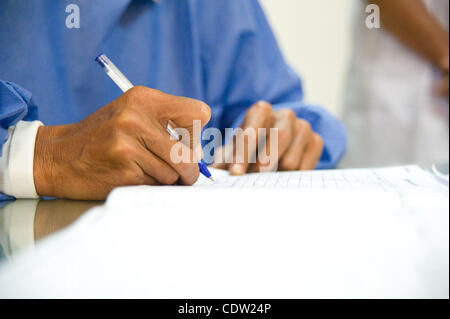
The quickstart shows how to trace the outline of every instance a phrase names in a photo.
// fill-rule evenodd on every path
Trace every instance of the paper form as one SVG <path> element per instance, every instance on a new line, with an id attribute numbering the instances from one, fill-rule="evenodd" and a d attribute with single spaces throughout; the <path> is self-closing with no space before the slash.
<path id="1" fill-rule="evenodd" d="M 169 186 L 139 186 L 118 188 L 111 193 L 105 205 L 88 212 L 72 226 L 40 243 L 34 250 L 24 254 L 13 263 L 0 268 L 0 298 L 100 297 L 105 298 L 261 298 L 449 298 L 449 209 L 448 188 L 429 173 L 416 166 L 394 168 L 253 174 L 233 178 L 225 171 L 212 170 L 217 184 L 207 184 L 202 179 L 193 187 Z"/>
<path id="2" fill-rule="evenodd" d="M 215 184 L 206 178 L 200 177 L 194 187 L 250 188 L 294 188 L 316 190 L 334 190 L 349 191 L 353 189 L 362 190 L 379 190 L 387 192 L 407 192 L 410 190 L 417 190 L 424 188 L 444 194 L 448 192 L 448 188 L 441 184 L 431 173 L 424 170 L 417 166 L 403 166 L 401 167 L 396 167 L 373 169 L 330 170 L 316 171 L 303 171 L 281 172 L 259 173 L 248 174 L 240 176 L 231 176 L 226 171 L 214 169 L 210 170 L 216 180 Z"/>

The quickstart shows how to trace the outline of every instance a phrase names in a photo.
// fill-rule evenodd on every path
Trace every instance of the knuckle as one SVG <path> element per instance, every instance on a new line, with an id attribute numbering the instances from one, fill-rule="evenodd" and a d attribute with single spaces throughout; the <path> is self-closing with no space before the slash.
<path id="1" fill-rule="evenodd" d="M 130 129 L 130 128 L 134 130 L 138 125 L 140 119 L 137 113 L 129 109 L 125 108 L 116 116 L 115 121 L 115 128 L 120 129 Z"/>
<path id="2" fill-rule="evenodd" d="M 132 158 L 133 154 L 133 150 L 128 143 L 124 142 L 124 140 L 119 137 L 118 137 L 114 143 L 113 141 L 113 144 L 110 150 L 112 156 L 117 159 L 121 161 L 128 161 Z"/>
<path id="3" fill-rule="evenodd" d="M 148 88 L 143 86 L 134 86 L 134 87 L 130 89 L 125 93 L 131 98 L 140 98 L 144 96 L 148 95 L 149 91 L 151 91 L 152 90 Z"/>
<path id="4" fill-rule="evenodd" d="M 308 122 L 304 120 L 301 119 L 299 120 L 300 128 L 303 132 L 311 132 L 312 130 L 311 124 Z"/>
<path id="5" fill-rule="evenodd" d="M 155 90 L 142 86 L 135 86 L 127 91 L 125 94 L 127 107 L 138 107 L 147 99 L 152 95 Z"/>
<path id="6" fill-rule="evenodd" d="M 271 116 L 273 111 L 272 108 L 271 104 L 263 101 L 259 101 L 261 102 L 258 102 L 251 107 L 249 111 L 249 114 L 261 114 L 265 116 Z"/>
<path id="7" fill-rule="evenodd" d="M 280 118 L 286 118 L 290 120 L 290 121 L 294 121 L 296 119 L 296 115 L 294 111 L 290 109 L 280 109 L 282 110 L 278 110 L 277 113 Z"/>

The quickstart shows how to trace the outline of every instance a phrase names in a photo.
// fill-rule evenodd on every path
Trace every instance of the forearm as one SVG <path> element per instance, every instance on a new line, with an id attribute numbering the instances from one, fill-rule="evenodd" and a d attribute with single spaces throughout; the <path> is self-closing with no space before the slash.
<path id="1" fill-rule="evenodd" d="M 442 60 L 449 56 L 449 34 L 428 11 L 422 1 L 418 0 L 371 0 L 368 2 L 376 4 L 380 7 L 381 20 L 386 28 L 402 42 L 427 59 L 436 65 L 442 68 Z"/>
<path id="2" fill-rule="evenodd" d="M 57 196 L 55 184 L 58 180 L 66 176 L 59 176 L 59 174 L 56 170 L 56 159 L 60 157 L 62 151 L 58 144 L 58 138 L 62 136 L 65 126 L 53 126 L 43 127 L 45 126 L 39 128 L 36 137 L 36 145 L 34 155 L 34 164 L 33 175 L 37 194 L 41 196 Z"/>

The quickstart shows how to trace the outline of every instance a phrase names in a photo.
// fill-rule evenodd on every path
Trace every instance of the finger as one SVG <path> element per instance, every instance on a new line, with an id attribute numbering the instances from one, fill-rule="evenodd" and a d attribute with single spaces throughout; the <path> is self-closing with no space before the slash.
<path id="1" fill-rule="evenodd" d="M 202 124 L 202 127 L 208 122 L 211 116 L 211 111 L 208 105 L 198 100 L 183 97 L 179 97 L 167 94 L 160 91 L 142 86 L 136 86 L 124 93 L 123 98 L 127 100 L 126 104 L 137 108 L 151 118 L 156 118 L 160 121 L 161 125 L 165 127 L 170 119 L 171 120 L 181 127 L 188 127 L 192 126 L 193 120 L 200 120 Z"/>
<path id="2" fill-rule="evenodd" d="M 324 147 L 323 140 L 317 133 L 313 133 L 310 143 L 306 147 L 301 163 L 299 169 L 302 170 L 311 170 L 315 169 L 318 163 L 323 152 Z"/>
<path id="3" fill-rule="evenodd" d="M 438 65 L 440 68 L 440 69 L 447 73 L 449 72 L 449 57 L 447 56 L 444 57 L 439 60 Z"/>
<path id="4" fill-rule="evenodd" d="M 144 172 L 143 180 L 142 185 L 155 186 L 164 185 L 166 185 L 161 183 L 151 176 L 147 174 Z"/>
<path id="5" fill-rule="evenodd" d="M 288 171 L 293 170 L 297 170 L 300 166 L 305 148 L 312 136 L 312 132 L 311 127 L 309 123 L 301 119 L 296 119 L 294 126 L 294 136 L 293 141 L 281 159 L 279 165 L 280 170 Z"/>
<path id="6" fill-rule="evenodd" d="M 194 121 L 194 125 L 188 128 L 178 127 L 176 125 L 173 121 L 169 120 L 171 140 L 178 140 L 193 150 L 193 154 L 194 156 L 193 161 L 197 162 L 203 158 L 203 150 L 201 142 L 201 136 L 202 128 L 199 124 Z"/>
<path id="7" fill-rule="evenodd" d="M 147 178 L 147 180 L 152 181 L 153 178 L 153 183 L 147 185 L 154 185 L 154 181 L 156 180 L 158 184 L 165 185 L 171 185 L 176 184 L 180 177 L 178 173 L 167 163 L 154 154 L 150 152 L 146 149 L 142 149 L 136 157 L 136 162 L 145 174 Z"/>
<path id="8" fill-rule="evenodd" d="M 248 111 L 241 127 L 242 128 L 234 138 L 234 157 L 235 155 L 234 163 L 230 165 L 229 170 L 231 175 L 241 175 L 247 172 L 249 166 L 249 162 L 255 157 L 260 138 L 258 130 L 260 128 L 268 129 L 273 119 L 273 111 L 271 105 L 266 102 L 260 101 L 252 106 Z"/>
<path id="9" fill-rule="evenodd" d="M 275 121 L 271 128 L 277 130 L 278 138 L 273 146 L 271 142 L 272 138 L 271 136 L 272 132 L 269 130 L 266 138 L 266 142 L 263 148 L 258 153 L 258 158 L 255 164 L 251 166 L 251 171 L 255 171 L 259 172 L 264 171 L 271 171 L 275 169 L 280 158 L 284 155 L 292 141 L 294 126 L 296 118 L 294 111 L 285 109 L 275 112 Z"/>
<path id="10" fill-rule="evenodd" d="M 121 171 L 121 175 L 122 179 L 118 185 L 124 186 L 147 185 L 160 185 L 160 183 L 154 178 L 146 173 L 140 165 L 133 159 L 133 163 L 125 169 Z"/>
<path id="11" fill-rule="evenodd" d="M 178 141 L 171 139 L 169 135 L 167 134 L 166 129 L 156 122 L 151 123 L 151 129 L 148 129 L 142 133 L 141 137 L 142 143 L 148 151 L 154 154 L 173 168 L 177 172 L 180 177 L 181 184 L 188 185 L 192 185 L 197 181 L 199 174 L 199 168 L 192 150 L 184 144 Z"/>
<path id="12" fill-rule="evenodd" d="M 229 159 L 232 159 L 233 155 L 233 148 L 232 141 L 224 146 L 222 146 L 216 149 L 214 153 L 214 161 L 212 165 L 211 166 L 218 169 L 227 169 L 230 163 Z"/>
<path id="13" fill-rule="evenodd" d="M 449 94 L 449 77 L 447 74 L 447 76 L 440 80 L 436 86 L 435 85 L 434 91 L 436 95 L 444 96 L 448 96 Z"/>

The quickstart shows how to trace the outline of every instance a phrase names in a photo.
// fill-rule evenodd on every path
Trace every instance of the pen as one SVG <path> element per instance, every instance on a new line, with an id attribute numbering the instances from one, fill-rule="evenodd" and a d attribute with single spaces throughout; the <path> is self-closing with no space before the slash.
<path id="1" fill-rule="evenodd" d="M 123 92 L 125 92 L 133 87 L 133 85 L 123 74 L 113 63 L 105 54 L 101 54 L 96 57 L 95 61 L 99 63 L 99 65 L 103 68 L 106 73 L 115 83 Z M 201 159 L 198 163 L 199 169 L 201 174 L 213 181 L 215 181 L 207 167 L 206 163 Z M 170 136 L 176 140 L 179 140 L 179 136 L 171 126 L 168 122 L 166 129 Z"/>

